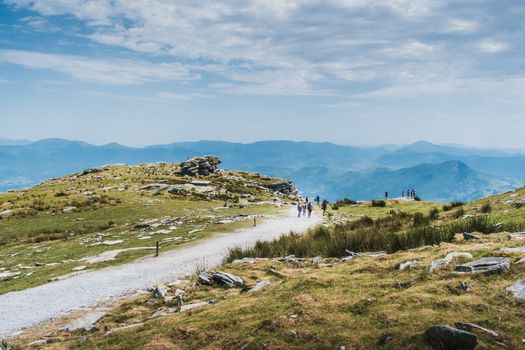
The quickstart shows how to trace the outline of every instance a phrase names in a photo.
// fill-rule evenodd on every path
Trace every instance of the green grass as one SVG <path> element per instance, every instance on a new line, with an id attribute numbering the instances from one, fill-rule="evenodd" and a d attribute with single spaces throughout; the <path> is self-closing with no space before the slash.
<path id="1" fill-rule="evenodd" d="M 115 166 L 90 178 L 86 177 L 77 178 L 69 177 L 53 180 L 28 190 L 0 194 L 0 210 L 12 209 L 16 215 L 0 219 L 0 267 L 10 271 L 19 271 L 18 264 L 28 268 L 20 269 L 21 277 L 2 281 L 0 293 L 23 289 L 46 283 L 49 279 L 70 273 L 75 266 L 87 265 L 87 269 L 96 269 L 127 262 L 153 253 L 149 250 L 136 250 L 119 254 L 117 260 L 89 265 L 82 261 L 70 261 L 99 254 L 108 250 L 138 247 L 154 247 L 157 240 L 173 237 L 182 237 L 179 241 L 162 244 L 160 250 L 167 250 L 190 244 L 218 232 L 225 232 L 252 225 L 252 220 L 241 220 L 226 224 L 215 224 L 219 219 L 245 215 L 265 215 L 278 213 L 279 209 L 271 204 L 261 204 L 260 201 L 270 201 L 275 194 L 261 190 L 258 186 L 276 180 L 248 173 L 227 172 L 205 178 L 220 187 L 224 193 L 209 197 L 194 194 L 187 196 L 176 196 L 166 193 L 158 195 L 152 192 L 138 190 L 142 185 L 160 181 L 171 183 L 184 183 L 194 180 L 177 176 L 173 166 L 165 167 L 167 171 L 160 171 L 163 167 L 133 167 Z M 146 240 L 137 239 L 141 232 L 133 227 L 143 220 L 164 218 L 168 216 L 180 222 L 169 234 L 157 234 Z M 104 235 L 104 240 L 125 240 L 122 244 L 112 246 L 90 245 L 96 242 L 97 235 Z M 74 210 L 64 212 L 64 208 L 75 206 Z M 159 226 L 154 231 L 167 229 L 167 226 Z M 229 180 L 227 176 L 236 176 L 236 180 Z M 45 266 L 50 263 L 59 265 Z M 237 192 L 231 192 L 233 186 Z M 87 191 L 93 194 L 83 194 Z M 248 197 L 250 201 L 241 198 Z"/>

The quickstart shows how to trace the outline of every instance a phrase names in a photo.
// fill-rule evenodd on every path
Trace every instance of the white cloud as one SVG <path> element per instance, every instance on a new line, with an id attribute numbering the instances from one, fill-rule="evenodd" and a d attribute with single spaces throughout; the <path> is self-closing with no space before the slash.
<path id="1" fill-rule="evenodd" d="M 450 32 L 467 33 L 471 33 L 475 31 L 479 28 L 479 24 L 475 21 L 468 20 L 456 18 L 457 19 L 452 19 L 447 22 L 444 29 L 444 32 Z"/>
<path id="2" fill-rule="evenodd" d="M 190 93 L 182 93 L 184 94 L 179 93 L 169 92 L 163 91 L 158 93 L 158 96 L 162 99 L 167 100 L 186 101 L 190 101 L 195 99 L 204 98 L 213 98 L 216 97 L 210 94 L 194 92 Z"/>
<path id="3" fill-rule="evenodd" d="M 486 53 L 498 53 L 506 51 L 509 49 L 509 45 L 504 42 L 497 41 L 489 39 L 486 39 L 481 41 L 476 44 L 476 48 L 481 52 Z"/>
<path id="4" fill-rule="evenodd" d="M 152 63 L 140 61 L 117 59 L 93 59 L 80 56 L 51 54 L 27 51 L 13 50 L 0 50 L 0 63 L 1 61 L 36 69 L 47 69 L 66 74 L 71 76 L 80 80 L 109 84 L 115 84 L 128 85 L 159 81 L 187 81 L 199 79 L 199 75 L 192 72 L 182 64 L 174 63 Z"/>

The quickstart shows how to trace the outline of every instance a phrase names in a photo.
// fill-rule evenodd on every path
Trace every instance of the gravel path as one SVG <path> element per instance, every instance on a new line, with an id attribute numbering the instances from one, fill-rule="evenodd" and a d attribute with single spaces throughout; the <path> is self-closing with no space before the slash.
<path id="1" fill-rule="evenodd" d="M 229 248 L 236 245 L 245 246 L 254 244 L 256 240 L 269 240 L 291 231 L 302 232 L 319 223 L 321 219 L 319 215 L 313 215 L 311 219 L 297 218 L 295 208 L 291 208 L 287 213 L 275 219 L 266 220 L 254 228 L 244 229 L 226 234 L 218 234 L 208 239 L 190 246 L 163 253 L 159 257 L 142 259 L 140 261 L 102 269 L 21 291 L 0 295 L 0 338 L 13 334 L 25 328 L 66 314 L 80 308 L 96 306 L 113 298 L 131 294 L 140 289 L 147 288 L 159 283 L 172 281 L 180 277 L 195 272 L 197 262 L 205 261 L 208 268 L 221 263 Z"/>

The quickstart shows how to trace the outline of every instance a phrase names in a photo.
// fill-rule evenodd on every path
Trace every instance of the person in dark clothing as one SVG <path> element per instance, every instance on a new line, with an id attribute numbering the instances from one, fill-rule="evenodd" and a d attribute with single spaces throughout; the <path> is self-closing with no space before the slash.
<path id="1" fill-rule="evenodd" d="M 328 202 L 325 200 L 324 200 L 321 206 L 323 213 L 323 215 L 324 217 L 327 209 Z"/>
<path id="2" fill-rule="evenodd" d="M 308 214 L 308 218 L 310 218 L 313 210 L 313 206 L 311 202 L 308 202 L 307 207 Z"/>
<path id="3" fill-rule="evenodd" d="M 320 202 L 320 197 L 321 196 L 317 195 L 316 200 L 316 201 L 319 206 Z"/>
<path id="4" fill-rule="evenodd" d="M 388 191 L 385 191 L 385 198 L 388 199 Z"/>

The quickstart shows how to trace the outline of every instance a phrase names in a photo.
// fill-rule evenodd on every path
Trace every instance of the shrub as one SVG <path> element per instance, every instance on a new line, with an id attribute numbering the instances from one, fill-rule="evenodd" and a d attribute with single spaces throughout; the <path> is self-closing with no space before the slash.
<path id="1" fill-rule="evenodd" d="M 418 212 L 414 214 L 413 219 L 413 225 L 416 226 L 428 225 L 430 221 L 429 217 L 425 217 L 422 213 Z"/>
<path id="2" fill-rule="evenodd" d="M 421 201 L 421 198 L 420 197 L 416 195 L 414 198 L 415 201 Z"/>
<path id="3" fill-rule="evenodd" d="M 463 206 L 465 204 L 462 202 L 458 201 L 454 201 L 448 204 L 444 204 L 443 207 L 443 211 L 449 211 L 454 208 Z"/>
<path id="4" fill-rule="evenodd" d="M 354 205 L 358 203 L 352 199 L 344 198 L 343 199 L 336 201 L 334 205 L 338 206 L 336 207 L 341 207 L 347 205 Z"/>
<path id="5" fill-rule="evenodd" d="M 373 207 L 386 207 L 386 202 L 383 200 L 372 200 L 371 205 Z"/>
<path id="6" fill-rule="evenodd" d="M 428 216 L 429 220 L 437 220 L 439 217 L 439 210 L 437 208 L 433 208 L 429 211 Z"/>
<path id="7" fill-rule="evenodd" d="M 492 210 L 490 203 L 486 203 L 488 204 L 484 204 L 481 208 L 481 212 L 484 213 L 490 213 Z"/>
<path id="8" fill-rule="evenodd" d="M 452 217 L 455 219 L 461 218 L 461 217 L 465 215 L 465 210 L 461 207 L 459 208 L 453 213 Z"/>

